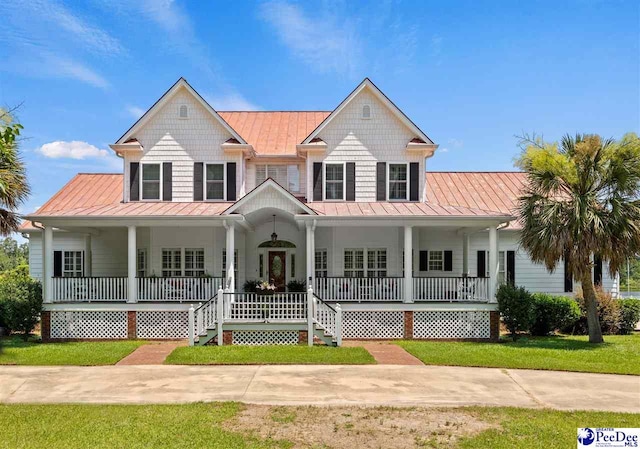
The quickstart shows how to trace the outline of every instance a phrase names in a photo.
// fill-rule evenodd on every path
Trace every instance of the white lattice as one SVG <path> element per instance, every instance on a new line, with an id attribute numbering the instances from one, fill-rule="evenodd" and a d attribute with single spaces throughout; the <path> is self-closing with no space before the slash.
<path id="1" fill-rule="evenodd" d="M 298 344 L 298 331 L 233 331 L 232 336 L 232 343 L 235 345 L 293 345 Z"/>
<path id="2" fill-rule="evenodd" d="M 413 325 L 413 338 L 471 338 L 486 339 L 490 338 L 490 311 L 424 311 L 422 312 L 414 312 Z"/>
<path id="3" fill-rule="evenodd" d="M 50 332 L 51 338 L 94 339 L 122 339 L 127 338 L 128 323 L 126 311 L 89 311 L 73 312 L 51 311 L 51 328 Z"/>
<path id="4" fill-rule="evenodd" d="M 136 330 L 138 338 L 149 339 L 177 339 L 188 338 L 188 312 L 184 311 L 138 311 L 136 315 Z"/>
<path id="5" fill-rule="evenodd" d="M 343 312 L 343 329 L 342 334 L 343 338 L 372 339 L 402 338 L 404 334 L 404 312 L 400 311 L 351 311 L 347 312 Z"/>

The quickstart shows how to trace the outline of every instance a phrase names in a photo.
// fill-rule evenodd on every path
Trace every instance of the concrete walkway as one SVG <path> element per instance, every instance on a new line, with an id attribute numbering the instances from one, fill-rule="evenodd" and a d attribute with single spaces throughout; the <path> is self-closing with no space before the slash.
<path id="1" fill-rule="evenodd" d="M 349 347 L 359 346 L 364 348 L 372 355 L 378 364 L 385 365 L 424 365 L 419 359 L 410 354 L 400 346 L 386 341 L 377 342 L 373 341 L 347 341 L 344 346 L 351 346 Z"/>
<path id="2" fill-rule="evenodd" d="M 442 407 L 473 405 L 567 409 L 623 411 L 640 413 L 640 376 L 635 376 L 461 367 L 379 365 L 360 366 L 153 366 L 58 367 L 30 367 L 10 366 L 0 367 L 0 402 L 9 403 L 180 403 L 202 401 L 238 401 L 261 404 L 296 405 L 369 405 Z"/>
<path id="3" fill-rule="evenodd" d="M 188 342 L 180 341 L 173 342 L 152 342 L 140 346 L 130 354 L 118 362 L 117 365 L 161 365 L 172 351 L 180 346 L 186 346 Z"/>

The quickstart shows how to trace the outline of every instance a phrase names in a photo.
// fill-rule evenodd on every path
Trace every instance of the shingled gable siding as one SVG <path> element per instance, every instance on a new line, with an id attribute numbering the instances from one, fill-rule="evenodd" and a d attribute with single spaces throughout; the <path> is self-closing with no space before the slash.
<path id="1" fill-rule="evenodd" d="M 356 202 L 376 202 L 376 167 L 378 161 L 402 161 L 419 163 L 419 173 L 424 174 L 425 166 L 422 155 L 407 153 L 406 144 L 414 137 L 413 133 L 401 122 L 366 88 L 347 105 L 319 135 L 328 145 L 326 156 L 314 154 L 308 158 L 307 163 L 320 162 L 356 162 Z M 366 104 L 371 105 L 371 119 L 361 120 L 362 107 Z M 425 176 L 420 176 L 418 192 L 421 200 L 424 189 Z M 307 189 L 312 189 L 312 181 L 310 178 L 307 182 Z"/>
<path id="2" fill-rule="evenodd" d="M 236 180 L 242 180 L 241 172 L 244 162 L 241 155 L 228 155 L 223 152 L 220 145 L 230 138 L 231 134 L 202 107 L 199 102 L 185 90 L 180 90 L 135 136 L 144 148 L 144 155 L 127 156 L 125 166 L 125 198 L 129 198 L 129 162 L 172 162 L 173 202 L 193 202 L 193 162 L 236 162 Z M 184 104 L 189 108 L 188 119 L 178 119 L 178 107 Z M 236 182 L 236 194 L 239 198 L 240 182 Z"/>

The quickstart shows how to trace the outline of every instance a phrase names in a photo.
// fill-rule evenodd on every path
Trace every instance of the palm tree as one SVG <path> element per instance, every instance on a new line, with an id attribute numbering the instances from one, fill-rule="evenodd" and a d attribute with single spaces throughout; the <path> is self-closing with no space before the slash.
<path id="1" fill-rule="evenodd" d="M 14 122 L 10 112 L 0 109 L 0 235 L 6 236 L 17 230 L 20 223 L 20 218 L 17 212 L 18 207 L 26 200 L 29 193 L 29 187 L 27 182 L 25 166 L 19 155 L 17 139 L 23 126 Z"/>
<path id="2" fill-rule="evenodd" d="M 596 293 L 592 277 L 593 255 L 598 254 L 603 261 L 608 261 L 611 275 L 615 275 L 626 262 L 626 258 L 640 251 L 640 138 L 631 132 L 618 141 L 604 140 L 597 135 L 564 136 L 560 143 L 546 143 L 540 138 L 521 138 L 522 155 L 516 164 L 528 174 L 528 185 L 518 203 L 518 211 L 522 226 L 520 243 L 535 262 L 544 263 L 548 271 L 553 271 L 566 254 L 569 270 L 573 277 L 581 282 L 586 308 L 590 343 L 602 343 L 603 339 L 597 309 Z"/>

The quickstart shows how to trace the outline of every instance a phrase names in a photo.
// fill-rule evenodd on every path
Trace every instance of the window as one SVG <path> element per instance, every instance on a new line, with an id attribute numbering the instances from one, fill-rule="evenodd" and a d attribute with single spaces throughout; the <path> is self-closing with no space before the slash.
<path id="1" fill-rule="evenodd" d="M 344 200 L 344 164 L 340 163 L 341 164 L 325 164 L 325 200 Z"/>
<path id="2" fill-rule="evenodd" d="M 299 165 L 266 165 L 262 164 L 260 165 L 256 165 L 256 186 L 268 178 L 271 178 L 290 192 L 300 192 L 300 186 Z"/>
<path id="3" fill-rule="evenodd" d="M 499 251 L 498 256 L 498 267 L 497 280 L 499 285 L 506 283 L 506 251 Z M 490 252 L 486 250 L 486 277 L 490 277 Z"/>
<path id="4" fill-rule="evenodd" d="M 292 253 L 290 257 L 291 264 L 290 271 L 290 276 L 293 280 L 295 277 L 295 254 Z"/>
<path id="5" fill-rule="evenodd" d="M 224 164 L 206 164 L 206 200 L 225 200 Z"/>
<path id="6" fill-rule="evenodd" d="M 141 278 L 146 276 L 147 258 L 147 253 L 146 249 L 137 249 L 137 277 Z"/>
<path id="7" fill-rule="evenodd" d="M 263 278 L 264 274 L 264 256 L 263 254 L 259 254 L 259 277 L 262 278 Z"/>
<path id="8" fill-rule="evenodd" d="M 238 252 L 237 248 L 234 252 L 234 289 L 237 289 L 238 279 Z M 222 276 L 225 280 L 227 276 L 226 269 L 226 255 L 227 257 L 226 249 L 222 249 Z M 224 286 L 226 288 L 226 280 Z"/>
<path id="9" fill-rule="evenodd" d="M 367 252 L 367 277 L 387 277 L 387 256 L 386 249 L 369 249 Z"/>
<path id="10" fill-rule="evenodd" d="M 362 109 L 362 119 L 370 119 L 371 117 L 371 109 L 369 105 L 364 105 Z"/>
<path id="11" fill-rule="evenodd" d="M 64 251 L 63 256 L 63 266 L 62 277 L 83 277 L 83 251 Z"/>
<path id="12" fill-rule="evenodd" d="M 389 200 L 406 200 L 408 191 L 407 186 L 408 173 L 407 164 L 389 164 Z"/>
<path id="13" fill-rule="evenodd" d="M 180 277 L 182 274 L 182 251 L 178 247 L 173 249 L 162 249 L 162 277 Z"/>
<path id="14" fill-rule="evenodd" d="M 344 254 L 344 277 L 364 277 L 364 249 L 345 249 Z"/>
<path id="15" fill-rule="evenodd" d="M 160 164 L 142 164 L 142 200 L 161 200 L 161 191 L 160 187 L 161 183 L 161 173 Z"/>
<path id="16" fill-rule="evenodd" d="M 179 118 L 182 119 L 187 119 L 188 117 L 188 107 L 185 105 L 181 105 L 179 108 Z"/>
<path id="17" fill-rule="evenodd" d="M 188 277 L 199 277 L 204 276 L 205 272 L 204 259 L 204 249 L 200 248 L 195 249 L 193 248 L 186 248 L 185 251 L 185 268 L 184 275 Z"/>
<path id="18" fill-rule="evenodd" d="M 315 276 L 319 278 L 327 278 L 327 249 L 317 249 L 315 252 Z"/>
<path id="19" fill-rule="evenodd" d="M 443 251 L 439 250 L 440 251 L 428 251 L 428 267 L 429 271 L 444 271 L 444 255 Z"/>

